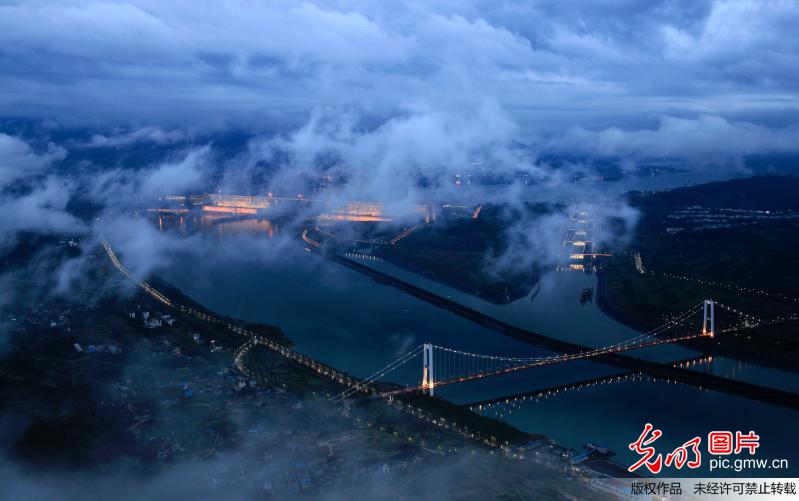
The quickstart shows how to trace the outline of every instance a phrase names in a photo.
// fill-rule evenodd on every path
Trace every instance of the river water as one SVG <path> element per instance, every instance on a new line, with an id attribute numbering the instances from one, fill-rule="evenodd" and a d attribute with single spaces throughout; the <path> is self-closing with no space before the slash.
<path id="1" fill-rule="evenodd" d="M 292 239 L 255 238 L 249 232 L 217 231 L 225 237 L 215 244 L 219 251 L 174 251 L 170 267 L 157 272 L 197 301 L 219 313 L 281 327 L 300 352 L 363 378 L 423 342 L 479 353 L 512 356 L 545 356 L 551 353 L 490 330 L 311 253 Z M 531 399 L 519 404 L 490 406 L 484 413 L 504 420 L 523 430 L 547 435 L 566 446 L 577 448 L 590 441 L 609 446 L 623 465 L 638 459 L 627 448 L 648 421 L 664 431 L 657 450 L 665 453 L 695 436 L 705 437 L 710 430 L 755 431 L 762 435 L 758 458 L 788 458 L 793 468 L 785 472 L 771 470 L 768 475 L 796 474 L 799 461 L 792 429 L 799 412 L 707 390 L 661 381 L 623 379 L 617 382 L 564 391 L 545 399 Z M 507 305 L 495 305 L 383 262 L 359 261 L 505 321 L 543 334 L 593 346 L 604 346 L 639 334 L 607 317 L 593 303 L 579 304 L 580 289 L 595 285 L 595 277 L 581 273 L 550 273 L 544 276 L 535 298 L 522 298 Z M 573 361 L 439 389 L 438 395 L 460 404 L 581 381 L 620 373 L 619 369 L 588 361 Z M 799 392 L 798 374 L 715 356 L 713 361 L 695 365 L 691 368 Z M 698 355 L 680 347 L 663 346 L 638 350 L 634 355 L 661 361 L 680 359 Z M 418 359 L 392 374 L 391 381 L 415 386 L 421 380 L 421 363 Z"/>

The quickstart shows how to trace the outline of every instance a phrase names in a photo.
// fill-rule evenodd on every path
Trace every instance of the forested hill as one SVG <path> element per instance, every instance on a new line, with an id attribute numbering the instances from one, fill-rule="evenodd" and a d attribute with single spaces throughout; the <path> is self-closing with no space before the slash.
<path id="1" fill-rule="evenodd" d="M 705 184 L 646 195 L 635 193 L 630 196 L 635 205 L 650 206 L 687 206 L 698 205 L 710 208 L 725 208 L 759 210 L 799 210 L 799 177 L 779 176 L 759 176 Z"/>

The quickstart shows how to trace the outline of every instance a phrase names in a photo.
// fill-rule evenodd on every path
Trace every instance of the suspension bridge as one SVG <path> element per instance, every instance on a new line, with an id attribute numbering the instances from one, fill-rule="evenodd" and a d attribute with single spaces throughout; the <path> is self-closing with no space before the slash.
<path id="1" fill-rule="evenodd" d="M 690 370 L 681 366 L 658 363 L 624 355 L 623 352 L 669 343 L 712 338 L 716 335 L 798 319 L 799 314 L 784 314 L 771 319 L 760 319 L 718 302 L 707 300 L 668 320 L 660 327 L 626 340 L 605 347 L 593 348 L 547 337 L 509 325 L 395 278 L 343 258 L 335 259 L 350 267 L 369 272 L 379 281 L 388 283 L 424 300 L 434 303 L 464 317 L 502 333 L 547 347 L 558 347 L 563 354 L 546 357 L 508 357 L 470 353 L 426 343 L 415 348 L 369 377 L 359 380 L 277 343 L 257 335 L 230 322 L 172 301 L 149 284 L 137 278 L 119 261 L 108 242 L 103 240 L 102 245 L 115 267 L 157 301 L 196 318 L 224 326 L 249 340 L 235 354 L 234 363 L 243 373 L 248 373 L 241 361 L 253 347 L 261 345 L 344 385 L 346 389 L 334 398 L 343 399 L 358 393 L 387 397 L 416 391 L 433 394 L 437 387 L 461 383 L 573 360 L 589 359 L 669 381 L 679 382 L 799 410 L 799 395 L 776 389 Z M 422 372 L 419 385 L 384 390 L 385 385 L 377 386 L 378 381 L 412 360 L 422 361 Z M 724 315 L 717 319 L 716 306 Z"/>
<path id="2" fill-rule="evenodd" d="M 653 378 L 641 372 L 627 372 L 625 373 L 618 373 L 561 384 L 503 396 L 467 402 L 460 405 L 473 410 L 478 410 L 495 405 L 511 405 L 555 396 L 569 392 L 602 385 L 614 384 L 629 381 L 664 381 L 658 378 Z M 674 367 L 689 367 L 702 366 L 713 361 L 712 354 L 703 356 L 687 358 L 673 363 Z"/>
<path id="3" fill-rule="evenodd" d="M 565 362 L 671 343 L 701 338 L 713 338 L 715 334 L 715 303 L 711 300 L 706 300 L 656 328 L 626 340 L 600 348 L 588 349 L 575 353 L 567 353 L 544 357 L 509 357 L 466 352 L 428 343 L 418 346 L 364 380 L 362 384 L 367 385 L 390 374 L 413 359 L 421 357 L 422 365 L 421 383 L 417 386 L 404 388 L 382 393 L 383 396 L 414 391 L 423 390 L 433 395 L 436 387 L 466 382 Z M 691 322 L 696 314 L 702 311 L 702 327 L 695 332 L 691 332 L 685 324 Z M 356 392 L 358 386 L 344 391 L 338 398 L 344 398 Z"/>
<path id="4" fill-rule="evenodd" d="M 428 343 L 418 346 L 361 381 L 340 393 L 333 399 L 344 399 L 360 393 L 388 397 L 415 392 L 423 392 L 433 396 L 437 388 L 464 383 L 576 360 L 594 359 L 648 374 L 661 379 L 689 384 L 703 388 L 712 389 L 799 409 L 799 395 L 691 370 L 684 364 L 665 364 L 622 355 L 620 353 L 661 345 L 694 340 L 711 339 L 718 335 L 795 319 L 796 315 L 763 320 L 713 300 L 706 300 L 673 317 L 657 328 L 622 341 L 596 348 L 580 347 L 572 349 L 568 352 L 544 357 L 525 357 L 472 353 Z M 418 384 L 381 391 L 374 385 L 407 364 L 415 362 L 421 370 Z M 717 311 L 724 314 L 717 317 Z"/>
<path id="5" fill-rule="evenodd" d="M 589 360 L 635 372 L 644 372 L 653 377 L 669 381 L 676 381 L 698 387 L 799 410 L 799 395 L 786 391 L 697 371 L 642 359 L 611 350 L 603 353 L 594 348 L 540 334 L 508 323 L 404 280 L 338 255 L 332 254 L 327 257 L 333 261 L 368 276 L 377 282 L 392 286 L 410 295 L 451 312 L 475 323 L 518 340 L 550 350 L 556 353 L 573 354 L 595 351 Z M 714 336 L 725 334 L 736 335 L 739 331 L 799 319 L 799 314 L 793 313 L 782 314 L 770 319 L 761 319 L 714 300 L 714 321 L 713 330 Z M 381 393 L 365 378 L 361 384 L 355 385 L 356 391 L 372 394 Z M 406 391 L 421 391 L 427 389 L 420 384 Z M 692 337 L 699 326 L 693 325 L 693 331 L 684 334 Z M 716 318 L 715 306 L 723 314 Z M 700 336 L 709 341 L 711 336 Z M 443 385 L 435 383 L 434 378 L 434 388 Z M 414 354 L 418 362 L 419 352 Z M 422 345 L 415 349 L 421 351 Z M 702 308 L 704 316 L 704 301 Z"/>

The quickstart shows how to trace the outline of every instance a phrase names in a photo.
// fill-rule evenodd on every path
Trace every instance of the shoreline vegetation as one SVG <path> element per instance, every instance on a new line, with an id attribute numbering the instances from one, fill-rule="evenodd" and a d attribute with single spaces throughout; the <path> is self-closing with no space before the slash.
<path id="1" fill-rule="evenodd" d="M 479 432 L 483 432 L 483 436 L 493 438 L 492 442 L 499 444 L 506 443 L 512 446 L 520 446 L 531 441 L 539 441 L 550 444 L 559 445 L 546 435 L 524 432 L 500 420 L 479 415 L 441 398 L 431 398 L 420 395 L 411 394 L 406 397 L 399 397 L 413 403 L 413 405 L 431 412 L 437 412 L 452 420 L 457 420 L 473 430 Z M 220 315 L 209 308 L 194 300 L 177 288 L 159 277 L 155 276 L 150 281 L 157 288 L 161 289 L 177 303 L 185 305 L 209 315 L 253 331 L 287 347 L 293 346 L 293 341 L 283 333 L 279 327 L 260 323 L 246 321 Z M 308 378 L 323 378 L 307 368 L 297 364 L 293 364 L 299 372 L 304 372 Z M 397 389 L 396 385 L 383 383 L 379 383 L 384 389 Z M 240 339 L 234 339 L 232 344 L 240 344 Z M 334 368 L 340 372 L 346 374 L 342 369 Z"/>
<path id="2" fill-rule="evenodd" d="M 63 467 L 108 479 L 155 481 L 178 465 L 209 493 L 223 494 L 233 482 L 256 495 L 265 489 L 279 497 L 340 489 L 342 475 L 351 489 L 366 488 L 373 477 L 392 485 L 412 484 L 431 472 L 478 472 L 456 490 L 465 492 L 491 481 L 491 491 L 500 496 L 522 485 L 564 492 L 556 482 L 569 467 L 569 451 L 544 436 L 523 432 L 501 421 L 477 414 L 441 399 L 415 395 L 389 402 L 366 396 L 333 403 L 327 398 L 343 389 L 339 383 L 270 349 L 252 350 L 246 363 L 257 366 L 257 377 L 237 372 L 233 357 L 245 339 L 227 326 L 228 321 L 286 346 L 292 343 L 278 327 L 220 316 L 156 277 L 150 284 L 163 294 L 194 312 L 171 307 L 134 286 L 99 252 L 92 255 L 91 277 L 67 299 L 45 298 L 16 306 L 13 340 L 0 361 L 0 373 L 15 383 L 0 390 L 0 410 L 25 425 L 9 444 L 10 457 L 21 472 L 34 472 L 42 478 Z M 584 483 L 576 482 L 564 490 L 578 497 L 593 495 Z M 202 473 L 223 464 L 213 479 Z M 219 321 L 208 322 L 202 315 L 215 316 Z"/>
<path id="3" fill-rule="evenodd" d="M 48 314 L 66 318 L 66 333 L 72 316 L 72 333 L 65 336 L 60 323 L 56 330 L 33 326 L 33 332 L 42 332 L 41 343 L 13 346 L 14 355 L 3 362 L 3 371 L 19 383 L 4 393 L 4 408 L 27 415 L 36 423 L 16 445 L 17 455 L 31 464 L 68 462 L 98 466 L 113 450 L 150 471 L 163 461 L 186 452 L 142 443 L 142 433 L 161 433 L 157 402 L 168 402 L 184 416 L 171 422 L 179 437 L 180 447 L 204 455 L 206 450 L 233 450 L 242 439 L 231 422 L 228 405 L 257 414 L 266 393 L 290 395 L 291 412 L 304 406 L 363 417 L 352 430 L 379 431 L 382 450 L 389 456 L 410 447 L 396 437 L 442 444 L 445 451 L 462 448 L 511 451 L 517 455 L 531 444 L 548 459 L 536 463 L 547 471 L 568 468 L 569 450 L 543 435 L 524 432 L 508 424 L 439 398 L 410 394 L 389 405 L 367 396 L 349 401 L 343 409 L 318 396 L 337 392 L 341 386 L 307 367 L 265 349 L 252 350 L 246 363 L 256 362 L 263 387 L 236 373 L 231 357 L 244 340 L 223 327 L 231 323 L 288 348 L 294 343 L 278 327 L 219 316 L 156 276 L 152 284 L 177 302 L 219 319 L 221 323 L 198 322 L 175 312 L 176 326 L 142 329 L 140 317 L 128 317 L 128 312 L 167 310 L 144 294 L 86 303 L 98 305 L 80 313 Z M 641 330 L 662 322 L 662 316 L 709 297 L 729 303 L 743 295 L 740 289 L 709 286 L 708 282 L 743 283 L 771 294 L 746 293 L 746 307 L 763 318 L 780 306 L 799 311 L 799 306 L 783 299 L 799 296 L 796 272 L 789 266 L 775 276 L 773 267 L 787 246 L 799 245 L 799 202 L 790 195 L 799 187 L 793 178 L 755 178 L 650 194 L 631 194 L 631 203 L 642 212 L 638 236 L 629 253 L 616 254 L 598 275 L 597 305 L 610 317 Z M 449 221 L 442 232 L 425 227 L 417 234 L 411 234 L 401 246 L 421 259 L 426 269 L 442 256 L 452 256 L 465 241 L 470 243 L 460 261 L 449 259 L 449 276 L 485 257 L 485 241 L 471 236 L 462 221 Z M 752 339 L 733 338 L 710 346 L 714 353 L 732 353 L 741 356 L 797 360 L 794 323 L 762 333 L 754 329 Z M 660 365 L 633 366 L 623 355 L 599 360 L 632 370 L 652 371 L 656 377 L 690 377 L 694 384 L 790 405 L 790 394 L 735 381 L 736 390 L 717 376 L 683 371 Z M 508 325 L 447 303 L 347 259 L 327 255 L 335 261 L 486 326 L 507 333 Z M 510 301 L 536 280 L 535 269 L 528 274 L 501 277 L 521 285 L 504 291 L 474 275 L 459 284 L 465 289 L 483 287 L 494 301 Z M 736 191 L 764 191 L 775 209 L 742 204 L 727 206 Z M 40 376 L 23 362 L 29 357 L 51 360 L 44 387 L 36 381 Z M 65 415 L 53 416 L 48 403 L 55 397 L 78 403 Z M 495 231 L 503 219 L 489 207 L 481 224 L 483 233 Z M 569 350 L 553 339 L 530 340 L 535 334 L 521 331 L 509 335 L 546 344 L 559 351 Z M 104 268 L 121 279 L 106 261 L 98 264 L 89 281 L 105 283 Z M 441 237 L 447 242 L 440 255 L 424 255 L 423 248 Z M 64 447 L 45 454 L 56 435 L 70 429 Z M 111 400 L 92 401 L 89 396 L 109 393 L 103 382 L 111 380 Z M 68 453 L 88 437 L 92 437 L 86 450 Z M 633 261 L 634 252 L 641 256 L 640 264 L 650 273 L 641 273 Z M 88 354 L 90 345 L 116 351 Z M 156 387 L 150 387 L 154 369 L 161 379 Z M 118 449 L 104 449 L 100 446 L 111 439 Z M 425 458 L 427 447 L 409 446 Z M 199 401 L 208 409 L 198 414 L 194 409 Z M 106 427 L 101 435 L 92 436 L 98 426 Z M 465 429 L 481 439 L 465 438 Z M 216 430 L 204 439 L 202 430 Z M 202 378 L 186 376 L 203 371 Z M 687 282 L 685 276 L 702 279 Z"/>
<path id="4" fill-rule="evenodd" d="M 373 254 L 393 264 L 495 304 L 506 304 L 527 296 L 539 282 L 544 270 L 534 265 L 522 270 L 506 266 L 490 266 L 492 262 L 497 261 L 512 243 L 513 237 L 507 229 L 519 220 L 531 220 L 551 214 L 559 208 L 546 204 L 524 204 L 520 209 L 494 204 L 479 205 L 479 217 L 472 212 L 461 209 L 449 209 L 441 213 L 435 224 L 423 225 L 393 245 L 375 247 Z"/>
<path id="5" fill-rule="evenodd" d="M 714 299 L 759 318 L 767 319 L 799 313 L 799 273 L 785 252 L 799 244 L 799 178 L 765 176 L 708 184 L 650 194 L 632 193 L 629 200 L 642 214 L 630 251 L 614 255 L 607 268 L 598 277 L 597 305 L 608 316 L 635 329 L 646 330 L 662 323 L 664 314 L 676 313 L 704 299 Z M 799 327 L 799 321 L 793 320 L 716 336 L 710 348 L 712 353 L 756 360 L 760 363 L 796 369 L 799 362 L 799 339 L 795 334 Z"/>
<path id="6" fill-rule="evenodd" d="M 534 453 L 535 470 L 543 465 L 546 469 L 562 470 L 568 465 L 571 448 L 563 445 L 543 434 L 523 431 L 499 419 L 482 415 L 472 411 L 469 406 L 459 405 L 442 398 L 415 393 L 394 397 L 394 404 L 389 403 L 396 414 L 410 414 L 419 419 L 424 413 L 431 422 L 421 424 L 456 431 L 459 435 L 472 434 L 473 438 L 459 437 L 464 446 L 476 446 L 490 450 L 499 449 L 513 461 Z M 292 370 L 310 382 L 293 388 L 308 395 L 310 387 L 319 387 L 313 380 L 321 378 L 322 386 L 329 386 L 332 382 L 316 374 L 308 368 L 296 363 L 291 363 Z M 636 478 L 637 474 L 629 473 L 626 467 L 613 461 L 609 456 L 591 460 L 592 466 L 607 472 L 612 472 L 612 476 Z M 195 301 L 174 286 L 156 278 L 156 282 L 181 302 L 203 311 L 210 315 L 216 315 L 212 310 Z M 228 317 L 219 317 L 228 321 L 244 324 L 251 328 L 270 333 L 277 339 L 284 341 L 287 347 L 294 343 L 284 335 L 279 327 L 264 324 L 244 322 Z M 348 406 L 360 407 L 366 402 L 374 403 L 374 397 L 357 394 Z M 390 383 L 376 383 L 376 387 L 390 391 L 399 387 Z M 346 375 L 342 369 L 335 369 Z M 347 265 L 341 261 L 339 265 Z"/>
<path id="7" fill-rule="evenodd" d="M 506 442 L 511 445 L 521 445 L 533 440 L 538 440 L 555 444 L 550 438 L 540 434 L 524 432 L 502 421 L 478 415 L 448 401 L 438 398 L 427 398 L 416 395 L 410 395 L 407 399 L 419 407 L 432 411 L 437 410 L 451 419 L 456 419 L 476 431 L 482 431 L 486 437 L 496 437 L 496 443 Z M 233 323 L 267 337 L 287 347 L 293 346 L 293 341 L 285 335 L 279 327 L 265 324 L 240 320 L 235 318 L 222 316 L 192 299 L 177 288 L 159 278 L 155 278 L 150 282 L 166 291 L 166 295 L 170 297 L 177 303 L 186 305 L 227 322 Z M 299 372 L 304 373 L 307 378 L 312 379 L 318 378 L 327 379 L 298 364 L 293 364 Z M 397 389 L 395 385 L 383 383 L 379 383 L 384 389 Z M 232 343 L 241 344 L 240 339 L 236 338 Z M 371 398 L 357 393 L 358 398 Z M 345 370 L 334 368 L 340 372 L 346 374 Z"/>
<path id="8" fill-rule="evenodd" d="M 727 378 L 708 373 L 689 370 L 662 363 L 653 362 L 619 353 L 603 353 L 592 357 L 592 361 L 606 364 L 628 370 L 643 371 L 657 378 L 679 381 L 701 387 L 793 409 L 799 409 L 799 395 L 779 389 Z M 409 294 L 491 329 L 514 338 L 561 353 L 582 353 L 592 350 L 588 347 L 554 338 L 516 327 L 409 283 L 335 254 L 328 254 L 329 258 L 373 278 L 377 282 L 393 286 Z"/>

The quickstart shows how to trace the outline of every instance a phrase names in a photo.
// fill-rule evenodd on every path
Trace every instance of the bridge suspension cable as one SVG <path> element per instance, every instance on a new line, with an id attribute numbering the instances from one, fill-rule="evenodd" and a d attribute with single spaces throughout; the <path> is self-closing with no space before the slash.
<path id="1" fill-rule="evenodd" d="M 736 332 L 742 330 L 749 329 L 782 323 L 790 321 L 799 320 L 799 312 L 781 314 L 775 317 L 767 319 L 760 318 L 746 313 L 733 307 L 726 305 L 722 303 L 716 302 L 716 305 L 725 311 L 731 313 L 738 322 L 728 322 L 716 332 L 723 333 Z"/>
<path id="2" fill-rule="evenodd" d="M 665 332 L 680 326 L 705 307 L 706 302 L 698 304 L 654 329 L 625 340 L 603 347 L 586 350 L 580 352 L 542 357 L 512 357 L 472 353 L 432 344 L 418 346 L 356 384 L 332 398 L 336 400 L 347 398 L 357 392 L 366 392 L 373 383 L 419 356 L 424 355 L 424 369 L 422 381 L 420 385 L 379 393 L 383 396 L 420 390 L 433 390 L 434 387 L 483 378 L 540 366 L 631 350 L 651 346 L 702 337 L 712 336 L 713 331 L 698 330 L 695 325 L 690 327 L 687 334 L 680 332 L 677 336 L 659 337 Z M 705 321 L 707 321 L 707 310 L 705 310 Z"/>
<path id="3" fill-rule="evenodd" d="M 347 398 L 354 393 L 359 391 L 363 391 L 371 384 L 402 366 L 420 354 L 423 348 L 421 344 L 407 353 L 374 373 L 366 378 L 331 398 L 331 400 L 341 400 Z"/>
<path id="4" fill-rule="evenodd" d="M 671 320 L 649 331 L 611 345 L 582 352 L 571 354 L 563 354 L 546 357 L 507 357 L 473 353 L 456 350 L 450 348 L 433 345 L 437 350 L 453 353 L 459 355 L 505 362 L 533 362 L 547 360 L 577 358 L 581 358 L 594 353 L 598 353 L 617 348 L 636 344 L 645 339 L 652 338 L 677 325 L 699 311 L 702 307 L 704 303 L 700 303 Z"/>

